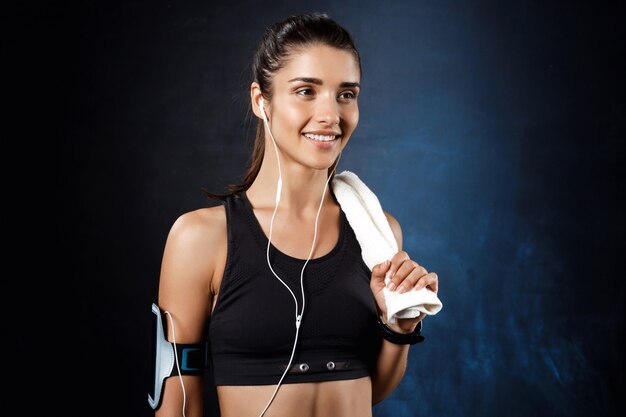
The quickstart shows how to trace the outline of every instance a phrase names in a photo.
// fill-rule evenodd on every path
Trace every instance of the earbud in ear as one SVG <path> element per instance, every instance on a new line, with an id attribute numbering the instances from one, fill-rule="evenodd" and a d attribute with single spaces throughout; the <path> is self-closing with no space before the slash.
<path id="1" fill-rule="evenodd" d="M 264 107 L 264 101 L 263 97 L 261 97 L 259 103 L 259 105 L 261 109 L 263 119 L 267 122 L 267 118 Z"/>

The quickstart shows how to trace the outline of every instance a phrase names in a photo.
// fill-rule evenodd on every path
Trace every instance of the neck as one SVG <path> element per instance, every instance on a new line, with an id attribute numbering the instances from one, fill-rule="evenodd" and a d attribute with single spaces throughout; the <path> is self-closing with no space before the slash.
<path id="1" fill-rule="evenodd" d="M 282 174 L 282 187 L 280 203 L 280 207 L 288 209 L 292 213 L 306 214 L 317 213 L 327 179 L 327 169 L 316 169 L 305 167 L 295 161 L 285 161 L 282 157 L 280 166 Z M 278 180 L 278 164 L 274 155 L 273 158 L 266 152 L 260 171 L 253 183 L 247 191 L 248 196 L 255 201 L 255 205 L 259 207 L 274 207 Z M 324 206 L 334 203 L 330 190 L 331 186 L 329 181 L 324 197 Z"/>

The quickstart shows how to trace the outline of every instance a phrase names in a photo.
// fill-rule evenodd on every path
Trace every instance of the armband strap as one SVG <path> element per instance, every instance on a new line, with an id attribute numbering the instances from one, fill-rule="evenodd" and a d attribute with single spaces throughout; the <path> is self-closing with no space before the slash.
<path id="1" fill-rule="evenodd" d="M 206 341 L 205 343 L 185 344 L 176 344 L 175 348 L 178 358 L 178 362 L 180 366 L 181 375 L 201 375 L 206 366 L 207 346 Z M 175 363 L 170 376 L 178 376 L 178 370 Z M 173 349 L 175 344 L 170 343 Z"/>
<path id="2" fill-rule="evenodd" d="M 153 303 L 152 308 L 154 323 L 151 364 L 152 368 L 150 384 L 150 391 L 148 395 L 148 400 L 151 407 L 155 410 L 160 407 L 162 390 L 164 380 L 172 376 L 179 376 L 178 365 L 180 368 L 180 375 L 202 375 L 208 361 L 208 342 L 202 342 L 190 344 L 174 343 L 168 341 L 165 337 L 165 321 L 164 314 L 157 305 Z"/>

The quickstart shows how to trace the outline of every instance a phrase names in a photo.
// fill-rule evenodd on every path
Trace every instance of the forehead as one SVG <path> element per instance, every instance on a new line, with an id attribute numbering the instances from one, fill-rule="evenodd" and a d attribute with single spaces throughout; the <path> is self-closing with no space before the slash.
<path id="1" fill-rule="evenodd" d="M 338 84 L 344 82 L 360 82 L 360 75 L 358 63 L 355 57 L 351 52 L 325 45 L 320 45 L 316 44 L 307 46 L 301 49 L 294 50 L 290 55 L 285 66 L 275 74 L 275 82 L 280 83 L 285 83 L 294 78 L 303 77 L 319 78 L 326 84 Z"/>

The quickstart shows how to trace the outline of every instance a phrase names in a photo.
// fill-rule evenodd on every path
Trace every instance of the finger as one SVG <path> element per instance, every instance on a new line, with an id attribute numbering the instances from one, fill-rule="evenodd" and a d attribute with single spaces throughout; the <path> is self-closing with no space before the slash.
<path id="1" fill-rule="evenodd" d="M 410 260 L 405 260 L 396 272 L 391 280 L 388 284 L 388 288 L 391 290 L 396 289 L 400 290 L 400 287 L 403 287 L 403 292 L 412 288 L 420 277 L 427 274 L 429 272 L 427 270 L 416 262 L 409 259 Z M 415 274 L 410 282 L 403 283 L 410 274 Z"/>
<path id="2" fill-rule="evenodd" d="M 420 314 L 417 318 L 398 319 L 398 327 L 404 331 L 402 332 L 410 332 L 414 331 L 418 324 L 420 322 L 426 317 L 426 313 L 420 313 Z"/>
<path id="3" fill-rule="evenodd" d="M 412 290 L 420 280 L 425 274 L 423 272 L 423 268 L 419 267 L 415 267 L 403 280 L 397 282 L 397 293 L 403 293 L 407 291 Z M 401 275 L 400 270 L 396 275 L 395 279 Z"/>
<path id="4" fill-rule="evenodd" d="M 388 272 L 389 278 L 393 277 L 404 261 L 409 260 L 410 260 L 410 258 L 407 252 L 403 251 L 399 251 L 392 257 L 391 262 L 391 266 Z"/>
<path id="5" fill-rule="evenodd" d="M 371 282 L 375 284 L 381 283 L 384 287 L 384 282 L 385 276 L 388 271 L 391 264 L 390 260 L 386 261 L 378 264 L 373 267 L 371 273 Z"/>
<path id="6" fill-rule="evenodd" d="M 435 272 L 431 272 L 421 277 L 420 278 L 415 286 L 415 290 L 420 290 L 426 287 L 436 293 L 437 293 L 438 289 L 438 276 Z"/>

